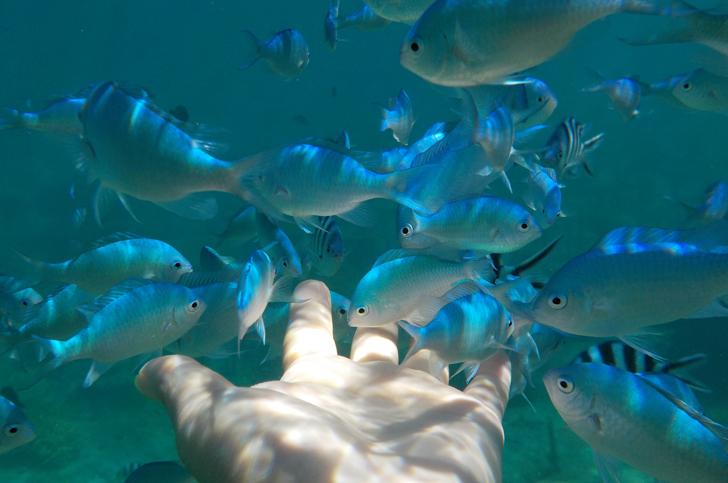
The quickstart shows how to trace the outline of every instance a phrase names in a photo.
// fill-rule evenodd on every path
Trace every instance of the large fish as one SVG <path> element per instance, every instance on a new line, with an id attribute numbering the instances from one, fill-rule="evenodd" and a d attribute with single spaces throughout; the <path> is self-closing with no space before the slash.
<path id="1" fill-rule="evenodd" d="M 147 100 L 135 98 L 114 82 L 105 82 L 96 86 L 87 98 L 79 115 L 83 128 L 83 136 L 88 148 L 82 169 L 92 177 L 96 177 L 101 181 L 94 200 L 94 213 L 99 222 L 103 207 L 111 196 L 117 196 L 128 210 L 126 195 L 156 203 L 164 208 L 186 217 L 196 219 L 209 219 L 217 213 L 217 205 L 215 199 L 197 193 L 208 191 L 223 191 L 245 198 L 241 180 L 257 162 L 256 158 L 230 162 L 222 161 L 205 152 L 206 144 L 191 137 L 180 129 Z"/>
<path id="2" fill-rule="evenodd" d="M 437 0 L 422 15 L 409 32 L 401 48 L 400 59 L 403 66 L 432 83 L 450 86 L 469 86 L 494 82 L 547 61 L 563 49 L 578 31 L 595 21 L 615 13 L 626 12 L 663 15 L 686 14 L 694 10 L 679 2 L 674 8 L 647 0 Z"/>
<path id="3" fill-rule="evenodd" d="M 35 437 L 35 431 L 33 426 L 23 412 L 19 409 L 10 401 L 4 397 L 0 397 L 0 423 L 2 432 L 0 432 L 0 454 L 4 453 L 32 441 Z"/>
<path id="4" fill-rule="evenodd" d="M 82 308 L 89 326 L 65 342 L 37 338 L 53 356 L 40 370 L 31 384 L 36 383 L 51 371 L 68 362 L 79 359 L 92 359 L 93 363 L 83 384 L 84 388 L 90 386 L 116 362 L 139 355 L 159 351 L 166 345 L 178 339 L 195 325 L 206 308 L 205 303 L 191 289 L 170 283 L 156 283 L 142 278 L 131 278 L 117 285 L 91 305 Z"/>
<path id="5" fill-rule="evenodd" d="M 177 282 L 181 275 L 192 271 L 190 262 L 175 249 L 166 243 L 157 240 L 144 238 L 128 233 L 117 233 L 98 240 L 74 258 L 65 262 L 54 264 L 39 261 L 20 254 L 32 272 L 28 283 L 35 284 L 45 281 L 58 281 L 77 285 L 81 289 L 96 295 L 100 295 L 127 278 L 140 277 L 160 282 Z"/>
<path id="6" fill-rule="evenodd" d="M 364 2 L 379 16 L 388 20 L 412 25 L 421 16 L 435 0 L 365 0 Z"/>
<path id="7" fill-rule="evenodd" d="M 725 316 L 728 312 L 720 298 L 728 293 L 728 258 L 726 238 L 727 221 L 722 220 L 700 229 L 677 231 L 634 227 L 620 228 L 612 231 L 587 252 L 569 261 L 554 274 L 531 305 L 530 316 L 538 322 L 572 334 L 600 337 L 617 336 L 624 339 L 631 334 L 639 333 L 642 328 L 683 318 Z M 626 340 L 631 346 L 638 342 Z"/>
<path id="8" fill-rule="evenodd" d="M 553 404 L 570 429 L 593 449 L 599 472 L 606 481 L 618 481 L 613 459 L 619 460 L 664 483 L 719 483 L 728 481 L 728 429 L 708 419 L 671 392 L 645 378 L 602 364 L 580 364 L 549 370 L 543 379 Z"/>

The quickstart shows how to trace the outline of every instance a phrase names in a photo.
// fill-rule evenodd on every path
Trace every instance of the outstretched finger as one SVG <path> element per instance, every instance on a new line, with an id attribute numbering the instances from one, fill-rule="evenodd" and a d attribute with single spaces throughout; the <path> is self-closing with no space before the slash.
<path id="1" fill-rule="evenodd" d="M 506 408 L 509 396 L 509 391 L 511 380 L 511 365 L 510 360 L 504 351 L 499 351 L 494 355 L 482 362 L 475 376 L 463 392 L 478 399 L 487 407 L 491 409 L 500 421 L 502 418 Z"/>
<path id="2" fill-rule="evenodd" d="M 396 324 L 391 324 L 381 327 L 361 327 L 357 328 L 352 344 L 350 359 L 355 362 L 387 362 L 397 365 L 399 362 L 399 357 L 397 345 L 398 335 L 398 328 Z"/>
<path id="3" fill-rule="evenodd" d="M 305 301 L 297 303 L 291 303 L 289 313 L 289 323 L 283 345 L 283 368 L 284 372 L 299 359 L 311 355 L 336 355 L 337 351 L 333 338 L 333 331 L 331 311 L 331 299 L 329 289 L 321 282 L 313 280 L 307 280 L 300 283 L 296 288 L 293 294 L 295 299 Z"/>

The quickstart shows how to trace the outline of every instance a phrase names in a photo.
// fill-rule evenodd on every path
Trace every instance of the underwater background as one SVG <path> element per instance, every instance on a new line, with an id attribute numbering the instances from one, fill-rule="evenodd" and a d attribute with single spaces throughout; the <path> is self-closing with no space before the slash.
<path id="1" fill-rule="evenodd" d="M 411 140 L 421 136 L 433 122 L 459 120 L 452 103 L 435 88 L 399 65 L 399 46 L 410 27 L 394 23 L 379 31 L 342 30 L 336 51 L 326 49 L 322 25 L 329 3 L 323 0 L 153 1 L 0 1 L 0 105 L 23 111 L 37 111 L 53 100 L 104 80 L 131 82 L 143 87 L 163 109 L 185 105 L 192 121 L 223 127 L 232 133 L 228 161 L 307 136 L 334 137 L 345 128 L 355 149 L 380 150 L 398 146 L 390 133 L 378 131 L 381 113 L 373 103 L 385 104 L 403 87 L 411 98 L 416 119 Z M 569 115 L 590 126 L 589 134 L 606 133 L 604 144 L 590 156 L 595 176 L 566 179 L 562 207 L 566 215 L 524 249 L 504 257 L 507 265 L 527 257 L 560 235 L 564 238 L 535 271 L 545 278 L 612 229 L 622 226 L 684 227 L 685 213 L 666 195 L 695 205 L 707 185 L 728 178 L 727 115 L 679 109 L 650 96 L 643 99 L 640 118 L 625 123 L 605 95 L 580 92 L 594 82 L 587 66 L 610 78 L 638 74 L 645 82 L 656 82 L 709 64 L 726 69 L 706 47 L 695 44 L 630 47 L 617 39 L 626 32 L 652 28 L 653 18 L 616 14 L 588 26 L 554 59 L 527 72 L 549 84 L 560 102 L 547 124 L 555 126 Z M 32 442 L 0 457 L 0 480 L 11 482 L 95 482 L 124 481 L 118 474 L 125 464 L 177 459 L 173 430 L 163 406 L 144 397 L 134 387 L 135 361 L 121 362 L 88 390 L 81 387 L 89 361 L 69 363 L 20 396 L 38 437 Z M 82 187 L 74 200 L 69 195 L 77 155 L 72 144 L 38 132 L 10 130 L 0 132 L 0 273 L 22 277 L 25 269 L 10 246 L 43 261 L 64 261 L 76 255 L 81 244 L 121 230 L 170 243 L 196 266 L 201 246 L 215 244 L 214 236 L 245 203 L 231 196 L 216 193 L 221 212 L 211 221 L 187 220 L 141 200 L 131 202 L 141 225 L 115 204 L 100 228 L 90 215 L 78 229 L 71 226 L 75 208 L 91 205 L 92 187 Z M 520 397 L 511 401 L 505 416 L 504 482 L 600 482 L 588 446 L 568 430 L 552 406 L 538 374 L 526 393 L 536 412 Z M 710 418 L 728 425 L 728 360 L 725 356 L 728 331 L 725 319 L 696 319 L 669 324 L 663 354 L 674 359 L 695 353 L 707 353 L 709 362 L 692 372 L 714 392 L 699 396 Z M 382 201 L 377 205 L 387 223 L 371 229 L 340 222 L 348 253 L 341 270 L 332 278 L 320 278 L 334 291 L 350 297 L 358 281 L 384 251 L 397 247 L 394 203 Z M 298 78 L 287 81 L 270 72 L 262 61 L 245 71 L 237 70 L 248 54 L 241 30 L 248 29 L 263 40 L 288 27 L 300 30 L 310 47 L 310 64 Z M 202 361 L 236 384 L 245 386 L 281 377 L 280 358 L 261 361 L 260 353 L 245 357 Z M 0 385 L 22 387 L 29 377 L 13 359 L 1 358 Z M 574 339 L 548 366 L 564 364 L 595 340 Z M 225 242 L 217 250 L 244 261 L 257 244 Z M 513 170 L 514 196 L 495 183 L 492 193 L 521 203 L 517 171 Z M 348 15 L 363 6 L 355 0 L 342 0 L 341 12 Z M 295 245 L 304 235 L 292 224 L 283 227 Z M 35 288 L 45 296 L 55 287 L 49 283 Z M 634 471 L 627 481 L 652 481 Z M 340 353 L 348 353 L 347 341 L 338 344 Z M 407 337 L 401 337 L 401 355 L 406 349 Z"/>

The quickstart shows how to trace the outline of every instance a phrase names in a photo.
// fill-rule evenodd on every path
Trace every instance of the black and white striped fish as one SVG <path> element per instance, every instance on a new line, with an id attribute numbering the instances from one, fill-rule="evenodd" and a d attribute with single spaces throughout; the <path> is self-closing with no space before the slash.
<path id="1" fill-rule="evenodd" d="M 575 170 L 577 166 L 582 165 L 589 175 L 594 176 L 587 160 L 587 155 L 600 146 L 603 141 L 605 134 L 601 133 L 588 140 L 584 140 L 584 136 L 587 126 L 578 122 L 575 118 L 569 117 L 564 120 L 555 130 L 547 142 L 540 164 L 545 167 L 556 169 L 562 172 L 567 169 Z"/>
<path id="2" fill-rule="evenodd" d="M 304 257 L 304 264 L 310 268 L 316 268 L 318 272 L 325 276 L 333 276 L 339 269 L 343 261 L 345 253 L 345 247 L 343 237 L 337 224 L 331 215 L 324 217 L 316 217 L 316 226 L 308 239 L 306 248 L 308 252 Z"/>
<path id="3" fill-rule="evenodd" d="M 658 360 L 619 341 L 607 341 L 590 347 L 578 355 L 572 360 L 570 364 L 593 363 L 607 364 L 632 373 L 660 372 L 674 376 L 693 388 L 701 391 L 710 392 L 709 388 L 700 382 L 683 373 L 685 369 L 703 362 L 708 358 L 705 354 L 697 354 L 686 357 L 674 362 Z"/>

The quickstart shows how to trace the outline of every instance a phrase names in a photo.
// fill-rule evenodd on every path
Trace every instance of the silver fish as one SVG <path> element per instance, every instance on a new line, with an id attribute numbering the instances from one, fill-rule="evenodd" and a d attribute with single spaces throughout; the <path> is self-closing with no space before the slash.
<path id="1" fill-rule="evenodd" d="M 674 8 L 670 5 L 663 7 L 652 1 L 639 0 L 437 0 L 422 15 L 409 32 L 400 50 L 400 60 L 403 66 L 432 83 L 450 86 L 470 86 L 497 81 L 545 62 L 561 51 L 578 31 L 594 21 L 615 13 L 626 12 L 661 15 L 685 14 L 695 10 L 677 1 Z"/>
<path id="2" fill-rule="evenodd" d="M 511 315 L 493 296 L 484 293 L 474 284 L 466 282 L 456 287 L 436 301 L 436 306 L 440 307 L 432 321 L 420 328 L 402 322 L 398 323 L 415 341 L 402 364 L 421 350 L 429 349 L 436 357 L 430 359 L 430 370 L 439 372 L 448 364 L 463 362 L 463 366 L 455 373 L 465 370 L 468 381 L 476 373 L 481 362 L 495 353 L 498 348 L 505 348 L 504 344 L 513 332 L 514 324 Z"/>
<path id="3" fill-rule="evenodd" d="M 399 227 L 398 234 L 402 248 L 425 248 L 437 245 L 442 245 L 459 250 L 487 253 L 508 253 L 519 249 L 540 237 L 541 229 L 537 222 L 524 208 L 508 200 L 492 197 L 482 197 L 448 204 L 437 213 L 429 216 L 423 216 L 409 209 L 409 215 Z"/>
<path id="4" fill-rule="evenodd" d="M 339 0 L 330 0 L 327 14 L 324 21 L 324 32 L 325 40 L 330 51 L 335 50 L 338 42 L 337 21 L 339 14 Z"/>
<path id="5" fill-rule="evenodd" d="M 82 135 L 82 127 L 79 117 L 79 113 L 85 101 L 85 98 L 67 98 L 52 103 L 45 108 L 37 112 L 28 112 L 22 113 L 12 109 L 5 109 L 5 116 L 0 121 L 0 129 L 23 129 L 34 130 L 50 134 Z"/>
<path id="6" fill-rule="evenodd" d="M 436 314 L 419 312 L 432 298 L 441 297 L 462 280 L 471 280 L 481 283 L 494 281 L 495 275 L 491 262 L 487 259 L 459 262 L 444 260 L 420 250 L 390 250 L 381 256 L 372 268 L 358 283 L 352 298 L 348 321 L 351 327 L 373 327 L 387 325 L 403 319 L 413 325 L 424 325 Z"/>
<path id="7" fill-rule="evenodd" d="M 639 107 L 642 96 L 649 92 L 649 86 L 641 82 L 636 78 L 631 77 L 615 79 L 606 79 L 594 71 L 591 71 L 598 81 L 595 85 L 583 89 L 583 92 L 593 92 L 602 91 L 606 93 L 625 121 L 629 121 L 635 119 L 639 114 Z"/>
<path id="8" fill-rule="evenodd" d="M 555 130 L 547 142 L 540 164 L 546 167 L 555 169 L 562 172 L 568 168 L 574 168 L 581 165 L 593 177 L 593 173 L 587 161 L 587 155 L 599 147 L 604 139 L 604 133 L 599 134 L 590 139 L 584 139 L 586 125 L 580 123 L 570 116 L 564 120 Z"/>
<path id="9" fill-rule="evenodd" d="M 702 197 L 701 204 L 697 206 L 692 206 L 670 197 L 666 197 L 680 204 L 686 211 L 689 220 L 705 223 L 709 223 L 723 218 L 728 210 L 728 186 L 724 181 L 719 181 L 711 184 L 705 191 Z"/>
<path id="10" fill-rule="evenodd" d="M 723 316 L 728 312 L 718 299 L 728 293 L 728 255 L 726 251 L 726 232 L 728 221 L 722 220 L 701 229 L 677 231 L 634 227 L 629 227 L 613 230 L 587 252 L 569 261 L 554 274 L 531 305 L 529 314 L 533 320 L 572 334 L 602 337 L 617 336 L 630 345 L 636 346 L 639 342 L 629 338 L 630 334 L 639 333 L 641 328 L 684 318 Z"/>
<path id="11" fill-rule="evenodd" d="M 0 333 L 0 353 L 4 353 L 17 345 L 29 341 L 34 336 L 57 340 L 66 340 L 81 330 L 86 327 L 86 318 L 75 308 L 83 305 L 90 304 L 95 299 L 94 295 L 79 289 L 76 285 L 71 284 L 62 286 L 37 304 L 32 306 L 25 314 L 25 323 L 17 330 Z"/>
<path id="12" fill-rule="evenodd" d="M 336 16 L 335 19 L 337 29 L 341 29 L 353 26 L 359 30 L 368 31 L 381 29 L 387 26 L 391 21 L 376 14 L 369 5 L 366 5 L 353 14 L 347 16 L 341 17 Z"/>
<path id="13" fill-rule="evenodd" d="M 383 131 L 391 128 L 394 139 L 401 144 L 406 145 L 414 123 L 415 121 L 413 115 L 411 100 L 405 91 L 401 89 L 396 99 L 390 103 L 390 110 L 380 106 L 383 117 L 379 130 Z"/>
<path id="14" fill-rule="evenodd" d="M 256 212 L 256 221 L 258 237 L 261 246 L 267 247 L 266 252 L 270 257 L 277 270 L 283 275 L 295 278 L 301 275 L 302 271 L 301 261 L 288 236 L 266 215 L 260 212 Z"/>
<path id="15" fill-rule="evenodd" d="M 2 431 L 0 434 L 0 454 L 7 452 L 31 441 L 35 438 L 35 431 L 32 424 L 21 410 L 17 408 L 14 404 L 4 397 L 0 397 L 0 423 Z"/>
<path id="16" fill-rule="evenodd" d="M 333 217 L 319 217 L 312 233 L 308 238 L 307 248 L 308 252 L 304 257 L 304 263 L 311 268 L 315 268 L 320 273 L 325 276 L 333 276 L 339 269 L 343 261 L 346 250 L 342 234 L 338 226 Z"/>
<path id="17" fill-rule="evenodd" d="M 259 40 L 248 30 L 243 31 L 253 51 L 249 59 L 239 69 L 244 70 L 250 67 L 260 59 L 264 59 L 275 73 L 287 78 L 295 78 L 306 68 L 309 62 L 310 55 L 308 46 L 302 34 L 293 28 L 278 32 L 269 42 L 263 42 Z"/>
<path id="18" fill-rule="evenodd" d="M 592 447 L 600 474 L 608 481 L 614 481 L 617 474 L 611 459 L 617 459 L 658 480 L 668 483 L 692 482 L 697 483 L 716 483 L 728 481 L 728 455 L 725 448 L 728 441 L 728 430 L 705 417 L 669 392 L 641 377 L 610 366 L 599 364 L 580 364 L 549 370 L 543 378 L 553 405 L 573 432 Z"/>
<path id="19" fill-rule="evenodd" d="M 217 241 L 217 246 L 228 240 L 243 241 L 247 241 L 253 239 L 257 236 L 256 217 L 256 209 L 250 206 L 238 213 L 229 220 L 225 229 L 219 233 L 215 234 Z"/>
<path id="20" fill-rule="evenodd" d="M 526 189 L 523 194 L 523 198 L 527 206 L 534 211 L 542 213 L 546 220 L 546 226 L 552 225 L 555 221 L 557 217 L 563 217 L 564 215 L 561 211 L 561 190 L 562 186 L 558 183 L 555 170 L 548 168 L 537 168 L 531 172 L 525 180 L 526 184 Z"/>
<path id="21" fill-rule="evenodd" d="M 84 382 L 83 387 L 89 387 L 116 362 L 142 354 L 159 351 L 166 345 L 178 339 L 195 325 L 207 306 L 191 289 L 170 283 L 156 283 L 142 278 L 131 278 L 117 285 L 91 305 L 83 307 L 82 311 L 89 325 L 67 341 L 58 341 L 37 338 L 53 356 L 34 378 L 32 385 L 61 365 L 74 360 L 90 358 L 93 362 Z"/>
<path id="22" fill-rule="evenodd" d="M 74 258 L 65 262 L 55 264 L 38 261 L 19 253 L 33 273 L 28 281 L 33 284 L 51 280 L 74 284 L 83 290 L 98 295 L 103 293 L 126 278 L 141 277 L 161 282 L 176 282 L 182 274 L 192 271 L 191 263 L 175 249 L 162 241 L 144 238 L 130 233 L 119 233 L 99 239 Z"/>
<path id="23" fill-rule="evenodd" d="M 245 199 L 246 194 L 240 180 L 256 167 L 256 158 L 225 163 L 205 152 L 210 143 L 195 140 L 179 128 L 147 99 L 137 99 L 116 83 L 104 82 L 95 87 L 86 100 L 79 114 L 83 127 L 83 137 L 88 149 L 80 169 L 101 181 L 94 200 L 94 214 L 99 224 L 102 211 L 112 196 L 117 196 L 131 214 L 126 195 L 153 202 L 168 210 L 192 219 L 209 219 L 217 213 L 217 204 L 214 198 L 198 193 L 206 191 L 225 191 Z"/>
<path id="24" fill-rule="evenodd" d="M 728 77 L 715 74 L 701 68 L 684 75 L 676 76 L 672 78 L 668 81 L 668 85 L 673 96 L 687 108 L 704 111 L 717 112 L 723 114 L 728 114 Z"/>

